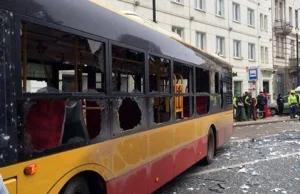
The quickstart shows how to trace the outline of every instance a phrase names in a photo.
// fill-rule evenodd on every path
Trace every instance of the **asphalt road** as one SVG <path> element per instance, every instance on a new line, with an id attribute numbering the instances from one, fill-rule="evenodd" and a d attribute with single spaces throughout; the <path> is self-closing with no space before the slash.
<path id="1" fill-rule="evenodd" d="M 188 193 L 203 194 L 228 193 L 228 194 L 251 193 L 284 193 L 289 193 L 300 194 L 300 122 L 287 122 L 285 123 L 277 123 L 271 124 L 250 126 L 237 128 L 230 142 L 218 150 L 214 162 L 209 166 L 203 166 L 201 163 L 197 164 L 156 192 L 158 194 L 184 194 Z"/>

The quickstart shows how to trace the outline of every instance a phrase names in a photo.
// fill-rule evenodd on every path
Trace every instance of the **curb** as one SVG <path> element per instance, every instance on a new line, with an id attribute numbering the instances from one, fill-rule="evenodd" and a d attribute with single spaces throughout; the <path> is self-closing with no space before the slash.
<path id="1" fill-rule="evenodd" d="M 294 120 L 286 119 L 285 120 L 281 120 L 265 121 L 255 121 L 257 122 L 253 121 L 252 123 L 234 123 L 234 125 L 232 126 L 237 127 L 245 126 L 256 125 L 265 124 L 274 123 L 287 122 L 292 121 Z"/>

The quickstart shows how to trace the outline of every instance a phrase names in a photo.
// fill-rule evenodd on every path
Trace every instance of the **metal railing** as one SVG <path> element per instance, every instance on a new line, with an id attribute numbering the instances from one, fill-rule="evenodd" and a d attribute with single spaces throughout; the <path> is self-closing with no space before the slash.
<path id="1" fill-rule="evenodd" d="M 287 35 L 290 34 L 293 28 L 293 27 L 290 23 L 290 22 L 283 20 L 275 20 L 274 26 L 274 30 L 275 34 Z"/>

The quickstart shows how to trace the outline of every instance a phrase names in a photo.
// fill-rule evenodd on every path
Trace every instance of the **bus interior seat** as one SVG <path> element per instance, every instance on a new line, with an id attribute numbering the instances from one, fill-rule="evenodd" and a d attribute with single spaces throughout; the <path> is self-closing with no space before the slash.
<path id="1" fill-rule="evenodd" d="M 65 112 L 65 101 L 59 101 L 41 100 L 31 104 L 27 113 L 25 117 L 24 130 L 25 134 L 30 134 L 30 143 L 33 147 L 35 149 L 39 150 L 43 149 L 47 149 L 59 146 L 62 133 L 63 124 Z M 57 89 L 46 87 L 38 90 L 37 93 L 47 93 L 51 91 L 53 92 L 57 92 Z"/>
<path id="2" fill-rule="evenodd" d="M 207 112 L 207 105 L 208 101 L 207 98 L 209 97 L 205 96 L 200 96 L 196 98 L 197 112 L 199 114 L 206 114 Z"/>
<path id="3" fill-rule="evenodd" d="M 25 133 L 29 133 L 31 139 L 31 143 L 34 148 L 38 150 L 43 149 L 47 149 L 51 148 L 56 147 L 60 144 L 60 140 L 62 135 L 62 131 L 63 123 L 65 112 L 65 101 L 50 101 L 42 100 L 32 104 L 27 115 L 25 119 Z"/>
<path id="4" fill-rule="evenodd" d="M 82 102 L 80 101 L 70 101 L 66 103 L 65 110 L 65 116 L 63 130 L 61 141 L 62 144 L 65 144 L 72 140 L 76 141 L 79 140 L 79 141 L 88 139 L 88 135 L 86 129 L 83 117 L 82 106 Z"/>

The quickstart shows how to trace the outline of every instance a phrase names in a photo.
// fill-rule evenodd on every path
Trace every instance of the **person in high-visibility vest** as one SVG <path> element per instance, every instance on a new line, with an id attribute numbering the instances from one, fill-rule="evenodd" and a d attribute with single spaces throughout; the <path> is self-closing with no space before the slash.
<path id="1" fill-rule="evenodd" d="M 247 93 L 244 99 L 245 111 L 247 120 L 250 120 L 251 118 L 251 93 Z"/>
<path id="2" fill-rule="evenodd" d="M 295 118 L 296 111 L 296 107 L 298 103 L 297 100 L 297 96 L 296 98 L 295 92 L 296 91 L 292 90 L 291 89 L 290 94 L 288 98 L 288 104 L 290 107 L 290 118 Z"/>

